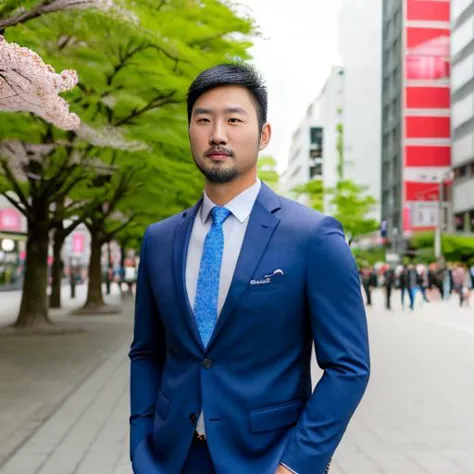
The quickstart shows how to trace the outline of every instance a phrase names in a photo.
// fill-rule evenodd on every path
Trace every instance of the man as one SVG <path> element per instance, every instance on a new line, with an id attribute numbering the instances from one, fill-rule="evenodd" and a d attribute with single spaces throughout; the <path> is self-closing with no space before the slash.
<path id="1" fill-rule="evenodd" d="M 257 156 L 270 140 L 271 129 L 267 121 L 267 92 L 258 75 L 249 66 L 223 65 L 202 72 L 191 85 L 188 95 L 189 134 L 193 158 L 206 180 L 204 197 L 189 210 L 149 227 L 144 236 L 138 278 L 134 338 L 131 348 L 131 457 L 134 474 L 277 474 L 285 473 L 312 474 L 324 472 L 365 390 L 369 375 L 369 356 L 366 320 L 356 265 L 338 222 L 299 204 L 278 196 L 257 179 Z M 313 394 L 311 384 L 311 355 L 313 340 L 317 359 L 324 373 Z"/>
<path id="2" fill-rule="evenodd" d="M 391 301 L 392 289 L 395 283 L 395 272 L 393 267 L 392 266 L 388 266 L 385 271 L 384 275 L 385 297 L 385 306 L 387 310 L 391 310 Z"/>
<path id="3" fill-rule="evenodd" d="M 374 281 L 374 276 L 372 268 L 367 264 L 365 264 L 361 271 L 361 280 L 364 291 L 366 298 L 366 305 L 371 307 L 372 303 L 372 289 Z"/>

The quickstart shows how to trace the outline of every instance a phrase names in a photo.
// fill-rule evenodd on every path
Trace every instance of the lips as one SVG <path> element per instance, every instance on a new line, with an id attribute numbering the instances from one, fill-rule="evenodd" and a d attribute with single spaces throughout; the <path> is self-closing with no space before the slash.
<path id="1" fill-rule="evenodd" d="M 223 151 L 212 151 L 214 152 L 207 153 L 206 156 L 214 160 L 224 160 L 230 157 L 230 154 Z"/>

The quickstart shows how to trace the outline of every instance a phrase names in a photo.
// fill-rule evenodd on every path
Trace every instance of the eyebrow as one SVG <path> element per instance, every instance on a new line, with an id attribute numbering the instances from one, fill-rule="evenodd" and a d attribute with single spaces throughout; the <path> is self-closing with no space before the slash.
<path id="1" fill-rule="evenodd" d="M 224 113 L 229 114 L 233 114 L 235 113 L 244 115 L 248 115 L 247 111 L 244 108 L 240 107 L 229 107 L 224 110 Z M 193 115 L 198 115 L 211 114 L 212 110 L 206 108 L 198 107 L 194 109 Z"/>

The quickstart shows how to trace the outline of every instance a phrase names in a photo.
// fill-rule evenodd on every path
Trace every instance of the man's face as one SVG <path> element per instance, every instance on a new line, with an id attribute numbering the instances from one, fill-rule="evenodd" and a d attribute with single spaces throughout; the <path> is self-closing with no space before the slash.
<path id="1" fill-rule="evenodd" d="M 189 133 L 192 155 L 197 166 L 209 182 L 216 183 L 227 183 L 239 178 L 246 178 L 253 179 L 256 175 L 256 166 L 259 150 L 264 149 L 270 138 L 270 125 L 265 124 L 260 135 L 256 104 L 248 90 L 239 86 L 222 86 L 211 90 L 201 95 L 194 105 L 189 126 Z"/>

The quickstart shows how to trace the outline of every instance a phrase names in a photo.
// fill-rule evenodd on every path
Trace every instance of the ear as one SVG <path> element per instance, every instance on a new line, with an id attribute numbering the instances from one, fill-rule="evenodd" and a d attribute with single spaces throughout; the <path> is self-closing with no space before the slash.
<path id="1" fill-rule="evenodd" d="M 267 123 L 263 125 L 261 133 L 259 146 L 259 150 L 261 150 L 265 149 L 270 141 L 271 135 L 271 127 L 269 123 Z"/>

